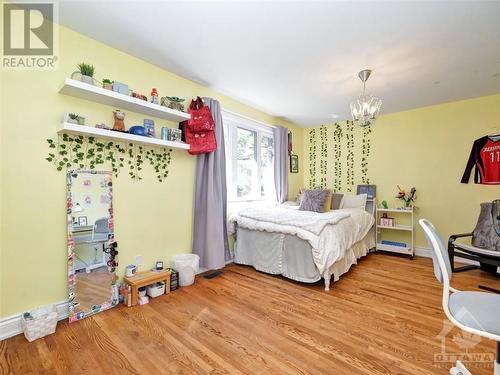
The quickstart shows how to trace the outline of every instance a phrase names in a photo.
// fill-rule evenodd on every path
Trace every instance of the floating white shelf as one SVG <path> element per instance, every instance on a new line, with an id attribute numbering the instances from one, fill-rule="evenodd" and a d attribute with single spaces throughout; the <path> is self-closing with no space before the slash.
<path id="1" fill-rule="evenodd" d="M 385 209 L 383 208 L 377 208 L 376 219 L 377 223 L 376 228 L 376 243 L 377 241 L 376 249 L 384 251 L 410 255 L 412 260 L 414 256 L 414 212 L 413 208 L 409 210 L 404 209 L 390 208 Z M 411 243 L 405 247 L 390 245 L 381 243 L 381 237 L 385 237 L 389 235 L 389 232 L 384 231 L 382 236 L 382 230 L 393 230 L 406 232 L 405 235 L 411 235 Z M 410 215 L 405 217 L 399 216 L 395 219 L 398 220 L 404 219 L 408 224 L 397 224 L 393 226 L 388 226 L 380 225 L 380 218 L 386 213 L 395 213 L 408 214 Z"/>
<path id="2" fill-rule="evenodd" d="M 412 231 L 413 231 L 413 227 L 410 225 L 399 225 L 389 226 L 377 225 L 377 228 L 390 229 L 395 230 Z"/>
<path id="3" fill-rule="evenodd" d="M 62 94 L 71 96 L 111 106 L 118 109 L 126 110 L 154 117 L 162 118 L 170 121 L 179 122 L 189 119 L 190 115 L 186 113 L 155 104 L 99 87 L 95 86 L 76 80 L 66 78 L 63 85 L 59 91 Z"/>
<path id="4" fill-rule="evenodd" d="M 174 148 L 188 150 L 190 146 L 183 142 L 176 142 L 164 140 L 156 138 L 147 137 L 114 131 L 75 124 L 65 122 L 57 133 L 65 133 L 89 136 L 93 136 L 97 138 L 113 139 L 118 141 L 136 143 L 167 148 Z"/>

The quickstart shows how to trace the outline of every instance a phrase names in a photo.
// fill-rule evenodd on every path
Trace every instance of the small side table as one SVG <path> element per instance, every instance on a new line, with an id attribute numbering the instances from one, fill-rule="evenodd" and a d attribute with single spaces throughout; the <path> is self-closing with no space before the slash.
<path id="1" fill-rule="evenodd" d="M 170 291 L 170 271 L 166 270 L 158 271 L 153 271 L 152 270 L 148 271 L 140 272 L 130 277 L 124 277 L 124 282 L 131 286 L 131 305 L 134 306 L 137 304 L 138 296 L 138 289 L 142 287 L 163 281 L 165 282 L 165 294 L 168 294 Z"/>

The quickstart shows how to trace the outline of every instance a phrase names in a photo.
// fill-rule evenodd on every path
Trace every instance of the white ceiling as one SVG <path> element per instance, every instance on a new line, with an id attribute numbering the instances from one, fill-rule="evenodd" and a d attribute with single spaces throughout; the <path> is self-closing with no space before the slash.
<path id="1" fill-rule="evenodd" d="M 461 2 L 432 1 L 424 2 L 338 2 L 320 1 L 227 2 L 105 1 L 69 1 L 60 1 L 59 16 L 62 23 L 77 31 L 185 77 L 201 83 L 275 116 L 283 117 L 302 126 L 310 126 L 333 122 L 334 115 L 342 119 L 349 118 L 349 102 L 359 94 L 362 85 L 356 75 L 360 69 L 369 68 L 375 70 L 367 85 L 372 93 L 383 99 L 382 113 L 386 113 L 500 92 L 500 2 L 465 1 Z"/>

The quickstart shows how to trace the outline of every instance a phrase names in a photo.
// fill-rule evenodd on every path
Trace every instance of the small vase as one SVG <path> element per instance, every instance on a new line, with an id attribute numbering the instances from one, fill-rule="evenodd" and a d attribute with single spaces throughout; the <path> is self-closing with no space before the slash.
<path id="1" fill-rule="evenodd" d="M 82 75 L 81 77 L 81 81 L 88 84 L 93 85 L 93 77 L 85 75 Z"/>
<path id="2" fill-rule="evenodd" d="M 104 83 L 103 86 L 104 89 L 111 90 L 112 92 L 113 88 L 113 84 L 111 83 Z"/>
<path id="3" fill-rule="evenodd" d="M 76 119 L 74 119 L 68 118 L 67 121 L 69 123 L 76 124 L 78 123 Z"/>

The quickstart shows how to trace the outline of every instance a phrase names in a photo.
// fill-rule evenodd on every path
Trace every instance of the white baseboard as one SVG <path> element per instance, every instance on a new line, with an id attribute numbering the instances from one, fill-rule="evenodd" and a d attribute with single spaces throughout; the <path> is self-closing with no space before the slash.
<path id="1" fill-rule="evenodd" d="M 415 247 L 415 256 L 417 256 L 431 258 L 431 250 L 427 248 L 423 248 Z M 455 261 L 459 263 L 467 264 L 479 266 L 479 262 L 472 260 L 455 256 Z"/>
<path id="2" fill-rule="evenodd" d="M 21 314 L 18 314 L 8 317 L 0 319 L 0 341 L 14 336 L 23 333 L 21 322 Z M 55 304 L 58 315 L 58 320 L 62 320 L 68 317 L 69 312 L 68 309 L 68 301 L 62 301 Z"/>

